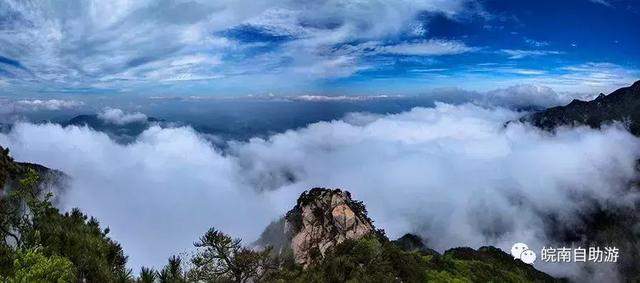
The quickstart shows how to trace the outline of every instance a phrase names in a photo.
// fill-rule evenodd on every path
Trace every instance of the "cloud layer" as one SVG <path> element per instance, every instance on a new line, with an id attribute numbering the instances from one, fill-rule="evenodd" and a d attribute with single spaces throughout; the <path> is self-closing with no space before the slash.
<path id="1" fill-rule="evenodd" d="M 345 188 L 366 203 L 372 218 L 393 237 L 409 232 L 419 233 L 427 239 L 430 246 L 440 250 L 460 245 L 471 246 L 493 244 L 507 250 L 514 241 L 525 242 L 536 248 L 547 242 L 544 217 L 550 213 L 561 218 L 564 225 L 576 225 L 574 216 L 584 209 L 584 203 L 574 200 L 576 193 L 613 206 L 623 206 L 636 197 L 625 192 L 627 182 L 636 177 L 635 162 L 639 156 L 640 141 L 623 129 L 611 127 L 599 131 L 585 128 L 562 128 L 555 134 L 543 132 L 526 125 L 511 122 L 505 129 L 504 122 L 520 117 L 521 113 L 499 108 L 486 108 L 467 104 L 458 106 L 439 104 L 434 108 L 419 108 L 393 115 L 352 114 L 342 120 L 316 123 L 297 130 L 292 130 L 263 139 L 255 138 L 247 142 L 232 142 L 224 152 L 213 146 L 201 135 L 189 128 L 149 128 L 135 142 L 125 145 L 116 143 L 104 134 L 82 127 L 62 127 L 52 124 L 37 125 L 25 123 L 17 124 L 10 133 L 0 135 L 0 144 L 10 148 L 15 158 L 39 163 L 65 171 L 73 178 L 72 187 L 65 195 L 63 202 L 66 208 L 78 206 L 111 227 L 114 238 L 123 243 L 133 266 L 162 264 L 170 254 L 188 250 L 196 237 L 212 225 L 248 240 L 255 239 L 268 223 L 291 208 L 301 191 L 318 186 Z"/>

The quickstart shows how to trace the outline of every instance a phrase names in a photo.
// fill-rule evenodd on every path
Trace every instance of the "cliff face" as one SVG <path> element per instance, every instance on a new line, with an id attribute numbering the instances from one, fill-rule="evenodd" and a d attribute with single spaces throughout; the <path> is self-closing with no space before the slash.
<path id="1" fill-rule="evenodd" d="M 543 129 L 550 130 L 558 126 L 565 125 L 587 125 L 594 128 L 598 128 L 604 124 L 615 122 L 620 122 L 624 123 L 631 133 L 637 136 L 640 135 L 640 81 L 636 81 L 632 86 L 621 88 L 608 95 L 601 94 L 595 99 L 591 101 L 586 101 L 574 100 L 568 105 L 550 108 L 522 118 L 521 121 L 529 122 Z"/>
<path id="2" fill-rule="evenodd" d="M 315 262 L 323 257 L 329 249 L 349 239 L 358 239 L 375 231 L 372 221 L 368 218 L 363 204 L 351 199 L 350 193 L 338 189 L 332 190 L 319 188 L 315 188 L 302 194 L 294 208 L 288 212 L 285 218 L 285 231 L 291 238 L 290 247 L 293 252 L 295 262 L 305 267 Z"/>

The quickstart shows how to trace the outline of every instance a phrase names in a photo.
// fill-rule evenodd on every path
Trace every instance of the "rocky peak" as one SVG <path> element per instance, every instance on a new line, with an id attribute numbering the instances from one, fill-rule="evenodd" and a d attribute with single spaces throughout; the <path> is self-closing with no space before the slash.
<path id="1" fill-rule="evenodd" d="M 375 228 L 371 220 L 367 217 L 365 208 L 362 202 L 352 200 L 350 192 L 334 189 L 315 188 L 303 193 L 299 198 L 295 207 L 285 215 L 285 229 L 292 239 L 290 244 L 296 263 L 306 267 L 322 258 L 329 249 L 349 239 L 358 239 L 364 236 L 375 232 Z"/>

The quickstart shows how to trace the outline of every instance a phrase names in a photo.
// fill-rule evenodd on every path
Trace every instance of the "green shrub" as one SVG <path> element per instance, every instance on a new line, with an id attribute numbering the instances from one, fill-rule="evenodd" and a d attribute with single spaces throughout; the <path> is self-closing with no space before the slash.
<path id="1" fill-rule="evenodd" d="M 75 269 L 73 263 L 66 258 L 58 256 L 46 256 L 38 249 L 31 249 L 24 251 L 18 251 L 16 254 L 13 267 L 14 275 L 9 281 L 14 282 L 74 282 L 76 279 Z"/>

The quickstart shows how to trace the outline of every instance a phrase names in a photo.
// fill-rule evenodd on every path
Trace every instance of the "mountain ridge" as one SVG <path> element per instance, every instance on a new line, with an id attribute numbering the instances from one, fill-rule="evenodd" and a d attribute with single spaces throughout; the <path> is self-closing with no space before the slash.
<path id="1" fill-rule="evenodd" d="M 589 101 L 584 101 L 575 99 L 566 105 L 554 107 L 528 115 L 520 119 L 521 122 L 527 122 L 546 130 L 552 130 L 559 126 L 572 126 L 585 125 L 594 128 L 599 128 L 610 123 L 619 122 L 623 124 L 633 135 L 640 136 L 640 80 L 627 87 L 620 88 L 607 95 L 601 94 L 593 100 Z"/>

